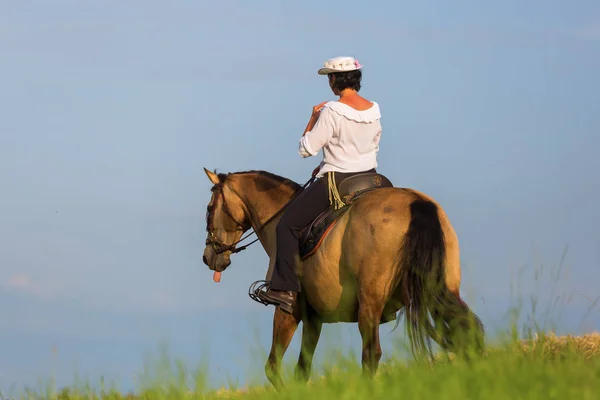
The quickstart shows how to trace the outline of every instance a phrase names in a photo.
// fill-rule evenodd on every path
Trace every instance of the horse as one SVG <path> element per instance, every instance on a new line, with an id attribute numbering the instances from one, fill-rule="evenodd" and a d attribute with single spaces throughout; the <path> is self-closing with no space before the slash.
<path id="1" fill-rule="evenodd" d="M 300 352 L 294 372 L 295 379 L 306 383 L 311 375 L 312 361 L 319 339 L 323 323 L 357 322 L 362 341 L 362 370 L 365 377 L 373 377 L 377 371 L 382 354 L 379 335 L 379 325 L 396 319 L 396 328 L 403 314 L 412 352 L 415 357 L 426 356 L 432 359 L 431 338 L 444 350 L 466 355 L 469 348 L 481 356 L 484 345 L 484 328 L 479 318 L 460 297 L 461 274 L 458 238 L 448 217 L 442 207 L 431 197 L 414 189 L 382 185 L 385 176 L 374 173 L 366 176 L 376 183 L 343 197 L 346 202 L 340 211 L 331 209 L 310 225 L 303 236 L 305 249 L 297 263 L 297 272 L 301 285 L 295 310 L 291 315 L 275 307 L 271 349 L 265 365 L 265 373 L 270 383 L 279 391 L 284 385 L 280 372 L 281 361 L 300 322 L 303 326 Z M 207 237 L 202 261 L 219 276 L 231 263 L 231 255 L 249 246 L 235 247 L 244 239 L 243 234 L 252 229 L 260 242 L 273 264 L 276 248 L 276 226 L 286 205 L 305 187 L 291 180 L 266 171 L 256 170 L 228 173 L 215 173 L 203 168 L 212 185 L 206 212 Z M 256 301 L 256 294 L 249 293 Z"/>

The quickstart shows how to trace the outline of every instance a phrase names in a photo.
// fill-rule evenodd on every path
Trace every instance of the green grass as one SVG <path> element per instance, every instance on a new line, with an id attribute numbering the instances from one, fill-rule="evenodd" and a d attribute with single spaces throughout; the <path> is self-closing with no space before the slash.
<path id="1" fill-rule="evenodd" d="M 551 399 L 597 399 L 600 388 L 600 334 L 577 338 L 558 338 L 551 335 L 539 337 L 536 341 L 518 341 L 506 343 L 490 349 L 483 359 L 469 365 L 451 358 L 440 358 L 434 365 L 412 362 L 383 364 L 373 381 L 362 380 L 357 364 L 343 359 L 336 363 L 336 370 L 330 370 L 321 376 L 313 377 L 308 385 L 290 383 L 283 392 L 277 393 L 267 385 L 256 387 L 243 391 L 206 391 L 206 375 L 201 371 L 189 375 L 182 364 L 177 367 L 160 369 L 137 395 L 122 395 L 115 391 L 94 392 L 84 387 L 65 389 L 58 393 L 45 392 L 24 394 L 22 398 L 89 399 L 95 398 L 122 399 L 128 398 L 145 399 L 215 399 L 219 398 L 260 399 L 387 399 L 392 398 L 415 399 Z"/>
<path id="2" fill-rule="evenodd" d="M 545 294 L 551 288 L 549 298 L 538 301 L 542 294 L 529 296 L 531 312 L 524 314 L 525 300 L 521 295 L 509 312 L 509 319 L 503 329 L 487 332 L 488 348 L 483 358 L 470 364 L 441 354 L 432 365 L 403 357 L 395 357 L 381 364 L 377 376 L 371 381 L 362 379 L 359 364 L 348 355 L 341 354 L 326 361 L 328 366 L 319 371 L 316 365 L 308 385 L 296 384 L 291 380 L 293 365 L 285 365 L 283 376 L 288 386 L 281 392 L 275 392 L 269 384 L 256 384 L 239 391 L 233 384 L 229 389 L 213 390 L 209 386 L 205 367 L 191 372 L 181 363 L 171 360 L 164 350 L 156 363 L 149 365 L 137 382 L 138 388 L 135 394 L 122 394 L 113 389 L 102 387 L 98 390 L 92 390 L 90 385 L 83 383 L 56 391 L 50 385 L 42 386 L 41 390 L 28 390 L 20 396 L 11 396 L 10 399 L 135 399 L 208 399 L 237 398 L 245 400 L 258 399 L 395 399 L 484 399 L 488 400 L 505 399 L 600 399 L 600 334 L 596 333 L 579 337 L 554 337 L 551 317 L 555 318 L 558 302 L 569 303 L 573 297 L 559 292 L 557 282 L 566 282 L 559 274 L 563 271 L 562 260 L 555 273 L 551 274 L 554 285 L 541 283 L 540 275 L 544 268 L 533 270 L 534 280 Z M 256 367 L 262 377 L 264 359 L 256 357 Z M 589 314 L 599 312 L 596 301 L 590 300 Z M 544 304 L 551 310 L 539 316 L 539 304 Z M 405 353 L 406 349 L 398 348 L 398 353 Z M 327 351 L 320 346 L 318 352 Z"/>

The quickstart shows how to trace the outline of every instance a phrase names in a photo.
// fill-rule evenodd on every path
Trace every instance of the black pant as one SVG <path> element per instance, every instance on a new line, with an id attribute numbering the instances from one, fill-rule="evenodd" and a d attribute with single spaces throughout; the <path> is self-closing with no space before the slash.
<path id="1" fill-rule="evenodd" d="M 299 256 L 299 240 L 301 231 L 307 226 L 322 212 L 330 206 L 328 189 L 327 174 L 311 184 L 288 205 L 281 218 L 276 228 L 276 239 L 277 245 L 276 258 L 270 289 L 300 292 L 300 287 L 295 268 L 295 263 Z M 344 178 L 363 172 L 345 173 L 335 172 L 334 177 L 337 186 Z M 365 172 L 377 172 L 373 169 Z"/>

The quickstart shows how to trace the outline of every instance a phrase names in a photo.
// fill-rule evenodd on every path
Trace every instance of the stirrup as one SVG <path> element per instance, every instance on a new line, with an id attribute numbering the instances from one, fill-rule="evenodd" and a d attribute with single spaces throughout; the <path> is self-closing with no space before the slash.
<path id="1" fill-rule="evenodd" d="M 250 285 L 248 294 L 251 299 L 266 306 L 273 304 L 267 302 L 260 297 L 260 293 L 264 293 L 267 291 L 263 289 L 270 287 L 270 282 L 264 280 L 256 281 Z"/>

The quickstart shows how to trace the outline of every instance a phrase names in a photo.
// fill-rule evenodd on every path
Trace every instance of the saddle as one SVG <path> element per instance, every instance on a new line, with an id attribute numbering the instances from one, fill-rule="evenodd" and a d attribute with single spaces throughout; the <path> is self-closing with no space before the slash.
<path id="1" fill-rule="evenodd" d="M 300 232 L 300 257 L 303 261 L 315 253 L 328 233 L 339 219 L 350 207 L 356 200 L 366 193 L 380 188 L 393 187 L 392 183 L 388 178 L 381 174 L 373 172 L 367 172 L 354 175 L 343 179 L 338 186 L 338 191 L 344 204 L 341 208 L 335 209 L 332 205 L 320 214 L 306 227 Z"/>

